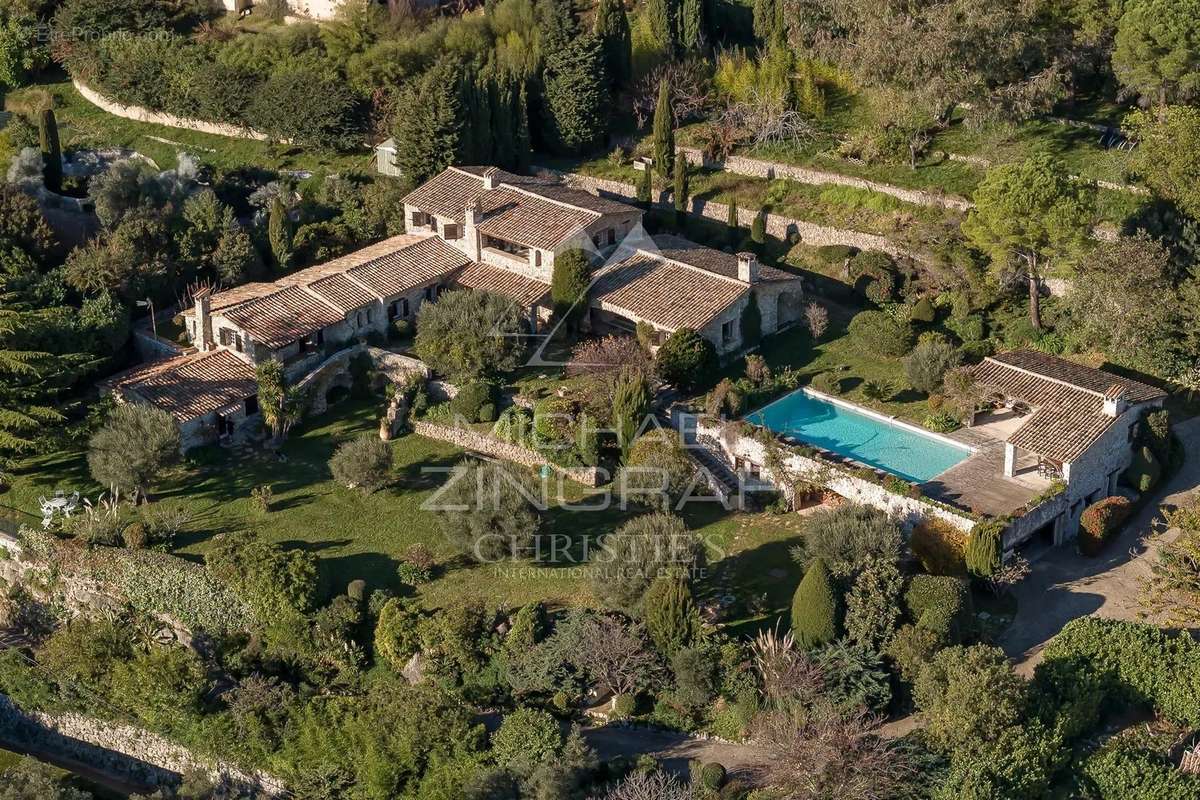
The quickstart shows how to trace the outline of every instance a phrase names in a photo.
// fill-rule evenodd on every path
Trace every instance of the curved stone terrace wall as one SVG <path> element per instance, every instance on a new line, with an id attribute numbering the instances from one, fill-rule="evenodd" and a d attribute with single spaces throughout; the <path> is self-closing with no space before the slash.
<path id="1" fill-rule="evenodd" d="M 221 123 L 216 123 L 178 117 L 137 106 L 126 106 L 110 99 L 83 84 L 78 79 L 73 79 L 73 85 L 84 99 L 110 114 L 131 120 L 198 132 L 235 138 L 263 141 L 270 141 L 270 137 L 263 133 L 245 127 Z"/>
<path id="2" fill-rule="evenodd" d="M 419 435 L 448 442 L 467 450 L 530 467 L 540 467 L 548 465 L 559 474 L 584 485 L 595 487 L 607 482 L 608 478 L 607 470 L 595 467 L 564 467 L 551 463 L 542 455 L 530 449 L 495 438 L 478 431 L 423 421 L 414 421 L 413 431 Z"/>

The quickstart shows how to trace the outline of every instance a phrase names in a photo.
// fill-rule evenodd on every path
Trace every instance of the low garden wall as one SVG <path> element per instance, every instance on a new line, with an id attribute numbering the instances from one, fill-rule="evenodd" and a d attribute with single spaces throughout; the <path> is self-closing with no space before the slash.
<path id="1" fill-rule="evenodd" d="M 785 449 L 784 461 L 785 469 L 806 480 L 811 481 L 848 500 L 877 508 L 899 519 L 906 525 L 913 525 L 927 517 L 936 517 L 965 532 L 969 532 L 977 521 L 975 517 L 929 499 L 898 494 L 880 484 L 850 474 L 834 465 L 811 457 L 788 451 L 787 446 L 781 443 L 779 447 Z M 759 465 L 768 463 L 767 445 L 755 438 L 740 434 L 731 438 L 726 435 L 722 426 L 696 417 L 692 443 L 720 451 L 714 454 L 728 462 L 740 457 Z M 779 476 L 774 475 L 765 465 L 761 471 L 763 478 L 771 481 L 782 490 L 787 490 Z M 686 420 L 679 419 L 678 424 L 686 430 L 691 427 Z"/>
<path id="2" fill-rule="evenodd" d="M 132 782 L 156 786 L 177 784 L 182 774 L 198 770 L 205 772 L 218 782 L 274 797 L 291 794 L 279 779 L 264 773 L 249 774 L 226 764 L 200 759 L 189 750 L 156 734 L 137 727 L 101 720 L 72 712 L 53 714 L 22 710 L 6 695 L 0 695 L 0 728 L 27 747 L 63 756 L 113 774 L 128 777 Z"/>
<path id="3" fill-rule="evenodd" d="M 606 469 L 594 467 L 563 467 L 552 463 L 536 451 L 492 437 L 477 431 L 416 420 L 413 424 L 413 431 L 420 435 L 447 442 L 471 451 L 530 467 L 541 467 L 547 464 L 559 474 L 584 485 L 595 487 L 607 482 L 609 477 Z"/>
<path id="4" fill-rule="evenodd" d="M 826 226 L 768 213 L 765 219 L 767 234 L 786 241 L 794 234 L 805 244 L 816 247 L 838 245 L 883 252 L 895 257 L 905 257 L 924 261 L 925 257 L 906 249 L 881 236 Z M 544 167 L 535 167 L 536 171 L 562 178 L 569 184 L 595 194 L 625 201 L 636 200 L 637 190 L 632 184 L 587 176 L 576 173 L 567 173 Z M 694 197 L 690 201 L 689 212 L 701 217 L 724 223 L 728 217 L 728 205 Z M 748 228 L 752 225 L 757 214 L 755 210 L 738 208 L 738 224 Z M 656 206 L 667 210 L 674 208 L 668 191 L 658 192 L 654 200 Z"/>
<path id="5" fill-rule="evenodd" d="M 783 178 L 810 185 L 838 185 L 868 190 L 891 196 L 908 203 L 966 211 L 975 206 L 968 200 L 941 192 L 914 190 L 855 177 L 782 163 L 739 156 L 731 156 L 719 161 L 708 159 L 701 149 L 686 147 L 677 148 L 691 164 L 769 180 Z"/>
<path id="6" fill-rule="evenodd" d="M 269 141 L 270 137 L 254 130 L 232 125 L 182 118 L 167 114 L 153 111 L 137 106 L 126 106 L 111 100 L 86 86 L 76 79 L 72 81 L 76 90 L 89 102 L 110 114 L 135 121 L 161 125 L 169 127 L 235 138 Z"/>
<path id="7" fill-rule="evenodd" d="M 17 537 L 0 534 L 0 580 L 25 586 L 36 599 L 74 614 L 108 610 L 119 611 L 127 605 L 153 616 L 172 628 L 181 641 L 190 641 L 192 632 L 201 629 L 217 633 L 243 629 L 254 621 L 249 609 L 211 576 L 205 567 L 161 552 L 111 547 L 88 548 L 81 543 L 58 539 L 50 533 L 24 528 Z"/>

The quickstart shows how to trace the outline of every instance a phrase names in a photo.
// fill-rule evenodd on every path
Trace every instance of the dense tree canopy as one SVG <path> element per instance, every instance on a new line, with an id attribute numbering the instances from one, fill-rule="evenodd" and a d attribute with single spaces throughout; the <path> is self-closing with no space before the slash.
<path id="1" fill-rule="evenodd" d="M 1195 0 L 1129 0 L 1118 24 L 1113 55 L 1113 70 L 1125 87 L 1159 104 L 1191 101 L 1200 96 L 1200 3 Z"/>

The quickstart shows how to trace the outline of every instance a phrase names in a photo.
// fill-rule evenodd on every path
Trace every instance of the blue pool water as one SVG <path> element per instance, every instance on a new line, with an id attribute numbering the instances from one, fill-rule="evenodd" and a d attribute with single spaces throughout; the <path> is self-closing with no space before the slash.
<path id="1" fill-rule="evenodd" d="M 764 426 L 777 433 L 791 436 L 808 444 L 892 473 L 912 482 L 925 482 L 966 459 L 972 453 L 968 448 L 952 445 L 942 440 L 830 402 L 800 389 L 747 416 L 748 422 Z"/>

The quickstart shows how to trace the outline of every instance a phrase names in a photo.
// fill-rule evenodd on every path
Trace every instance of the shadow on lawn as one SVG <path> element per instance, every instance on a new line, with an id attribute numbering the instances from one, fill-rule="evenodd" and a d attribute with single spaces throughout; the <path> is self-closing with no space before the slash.
<path id="1" fill-rule="evenodd" d="M 800 543 L 802 535 L 771 541 L 729 556 L 710 567 L 710 574 L 700 585 L 698 596 L 703 601 L 717 601 L 722 595 L 733 594 L 734 601 L 728 612 L 727 631 L 736 635 L 754 635 L 758 630 L 774 625 L 777 618 L 788 613 L 793 596 L 802 576 L 802 568 L 791 559 L 789 549 Z"/>

